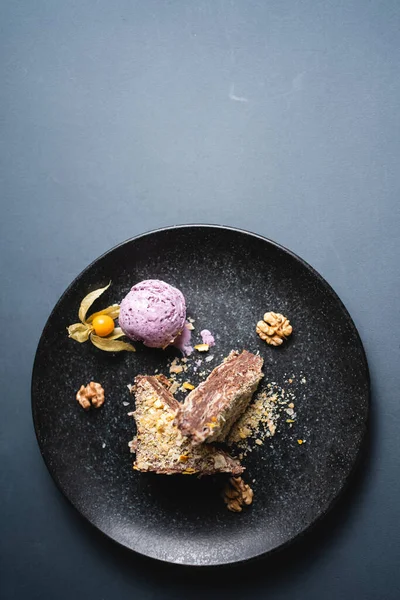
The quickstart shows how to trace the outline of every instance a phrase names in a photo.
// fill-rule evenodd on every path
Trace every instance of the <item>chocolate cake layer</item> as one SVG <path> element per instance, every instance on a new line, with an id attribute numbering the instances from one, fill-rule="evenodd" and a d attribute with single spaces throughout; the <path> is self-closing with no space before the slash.
<path id="1" fill-rule="evenodd" d="M 206 441 L 224 441 L 234 423 L 245 410 L 263 375 L 262 371 L 263 359 L 259 356 L 246 351 L 241 352 L 232 351 L 222 364 L 215 368 L 206 380 L 190 393 L 183 405 L 179 407 L 176 423 L 183 434 L 190 437 L 193 444 L 200 444 Z"/>
<path id="2" fill-rule="evenodd" d="M 134 415 L 137 427 L 137 436 L 135 441 L 129 445 L 136 451 L 136 460 L 133 468 L 140 471 L 150 471 L 162 474 L 187 474 L 210 475 L 218 473 L 231 473 L 235 475 L 241 474 L 244 469 L 237 460 L 221 450 L 208 445 L 201 445 L 193 447 L 189 438 L 183 435 L 174 422 L 180 405 L 177 401 L 162 383 L 162 377 L 144 376 L 138 376 L 135 380 L 135 385 L 133 389 L 136 399 L 136 409 Z"/>

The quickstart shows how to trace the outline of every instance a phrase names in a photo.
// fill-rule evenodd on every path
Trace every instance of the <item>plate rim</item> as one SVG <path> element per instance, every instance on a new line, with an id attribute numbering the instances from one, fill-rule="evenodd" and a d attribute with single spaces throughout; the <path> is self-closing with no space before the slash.
<path id="1" fill-rule="evenodd" d="M 178 565 L 184 567 L 210 568 L 235 564 L 241 564 L 270 556 L 285 549 L 292 544 L 297 542 L 321 522 L 340 500 L 347 489 L 359 464 L 365 445 L 368 429 L 371 407 L 371 383 L 369 366 L 364 346 L 359 332 L 346 306 L 328 281 L 310 264 L 297 254 L 285 246 L 263 235 L 233 226 L 202 223 L 188 223 L 171 225 L 150 230 L 129 238 L 111 247 L 89 263 L 72 281 L 57 300 L 42 329 L 36 348 L 31 377 L 31 412 L 36 439 L 41 456 L 52 479 L 58 489 L 73 508 L 92 527 L 114 543 L 123 548 L 138 555 L 167 564 Z M 301 263 L 308 270 L 313 274 L 338 303 L 357 340 L 366 374 L 366 381 L 367 385 L 365 427 L 355 456 L 345 481 L 341 488 L 331 500 L 323 512 L 313 521 L 290 539 L 268 550 L 259 552 L 250 556 L 237 559 L 220 560 L 219 562 L 201 563 L 187 560 L 179 562 L 134 549 L 113 537 L 93 522 L 73 503 L 44 453 L 39 437 L 39 427 L 35 413 L 33 385 L 38 364 L 38 352 L 40 343 L 51 318 L 64 298 L 79 279 L 99 261 L 119 248 L 143 238 L 168 231 L 175 231 L 181 229 L 203 229 L 231 231 L 255 238 L 282 251 Z"/>

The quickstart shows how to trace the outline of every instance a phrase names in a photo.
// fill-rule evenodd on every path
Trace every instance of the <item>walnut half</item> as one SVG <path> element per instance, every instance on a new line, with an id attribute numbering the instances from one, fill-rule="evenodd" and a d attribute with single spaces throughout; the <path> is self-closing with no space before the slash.
<path id="1" fill-rule="evenodd" d="M 253 500 L 253 491 L 248 484 L 245 484 L 244 480 L 240 477 L 231 477 L 223 492 L 224 501 L 229 511 L 236 512 L 241 512 L 243 505 L 250 505 Z"/>
<path id="2" fill-rule="evenodd" d="M 263 339 L 268 344 L 275 346 L 281 345 L 285 339 L 291 335 L 292 331 L 292 327 L 288 319 L 281 314 L 273 312 L 268 312 L 264 314 L 263 320 L 258 322 L 256 327 L 256 331 L 262 340 Z"/>
<path id="3" fill-rule="evenodd" d="M 86 386 L 81 386 L 76 395 L 76 399 L 85 410 L 89 410 L 92 404 L 96 408 L 100 407 L 104 404 L 105 396 L 103 387 L 98 383 L 92 381 Z"/>

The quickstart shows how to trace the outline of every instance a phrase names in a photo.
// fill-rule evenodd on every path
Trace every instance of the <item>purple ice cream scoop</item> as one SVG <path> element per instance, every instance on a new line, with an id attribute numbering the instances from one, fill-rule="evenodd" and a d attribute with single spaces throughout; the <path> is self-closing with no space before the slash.
<path id="1" fill-rule="evenodd" d="M 120 305 L 119 324 L 125 335 L 135 341 L 142 341 L 147 347 L 163 348 L 172 343 L 184 328 L 186 317 L 186 306 L 183 294 L 176 288 L 160 280 L 145 280 L 135 285 L 122 301 Z"/>

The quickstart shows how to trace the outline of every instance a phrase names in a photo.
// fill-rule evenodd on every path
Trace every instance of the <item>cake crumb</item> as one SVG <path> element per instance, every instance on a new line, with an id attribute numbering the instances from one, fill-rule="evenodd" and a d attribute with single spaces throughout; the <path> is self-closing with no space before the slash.
<path id="1" fill-rule="evenodd" d="M 192 390 L 196 387 L 194 385 L 189 382 L 184 382 L 182 386 L 184 389 L 188 390 Z"/>
<path id="2" fill-rule="evenodd" d="M 232 446 L 236 446 L 241 455 L 245 456 L 263 444 L 266 439 L 273 437 L 276 433 L 280 418 L 285 417 L 282 420 L 290 429 L 296 421 L 295 402 L 296 398 L 295 394 L 295 390 L 291 388 L 286 390 L 280 386 L 275 382 L 269 382 L 264 389 L 259 391 L 255 396 L 245 411 L 233 426 L 227 439 L 227 443 Z"/>
<path id="3" fill-rule="evenodd" d="M 179 388 L 179 383 L 176 381 L 174 381 L 169 389 L 170 393 L 174 395 L 178 390 Z"/>
<path id="4" fill-rule="evenodd" d="M 208 344 L 202 343 L 203 344 L 198 344 L 194 346 L 194 349 L 200 352 L 206 352 L 209 350 L 209 346 Z"/>

